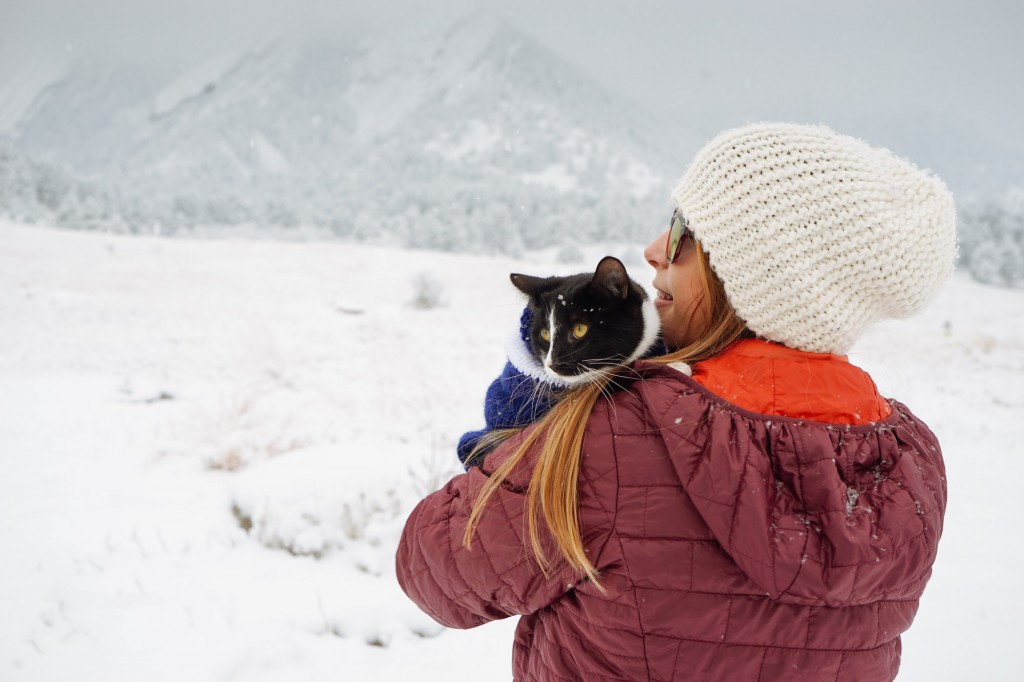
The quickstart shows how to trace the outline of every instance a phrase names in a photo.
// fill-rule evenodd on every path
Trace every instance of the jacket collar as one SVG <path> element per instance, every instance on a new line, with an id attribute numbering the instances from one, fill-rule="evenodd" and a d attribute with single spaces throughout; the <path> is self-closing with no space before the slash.
<path id="1" fill-rule="evenodd" d="M 889 404 L 880 394 L 870 376 L 863 370 L 851 364 L 845 356 L 801 351 L 759 339 L 745 339 L 734 344 L 718 355 L 695 365 L 692 376 L 695 381 L 726 401 L 753 412 L 837 424 L 865 424 L 882 420 L 892 413 Z"/>

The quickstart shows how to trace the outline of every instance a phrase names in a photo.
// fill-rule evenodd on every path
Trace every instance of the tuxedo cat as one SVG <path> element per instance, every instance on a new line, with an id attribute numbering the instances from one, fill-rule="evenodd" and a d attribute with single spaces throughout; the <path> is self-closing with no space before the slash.
<path id="1" fill-rule="evenodd" d="M 608 256 L 601 260 L 594 272 L 561 277 L 537 277 L 515 273 L 510 276 L 512 284 L 529 297 L 528 349 L 522 349 L 532 357 L 511 357 L 513 364 L 537 380 L 559 387 L 574 387 L 592 381 L 614 367 L 627 364 L 645 355 L 657 342 L 660 324 L 653 302 L 642 287 L 628 277 L 625 267 L 618 259 Z"/>
<path id="2" fill-rule="evenodd" d="M 519 429 L 539 419 L 572 388 L 597 380 L 605 373 L 642 357 L 650 352 L 664 353 L 659 340 L 660 322 L 652 301 L 640 285 L 629 278 L 622 263 L 613 257 L 605 257 L 593 272 L 563 277 L 536 277 L 520 274 L 511 274 L 512 283 L 529 298 L 518 328 L 507 343 L 509 359 L 501 375 L 491 383 L 484 400 L 485 429 L 464 433 L 457 446 L 458 457 L 466 467 L 480 463 L 485 455 L 513 430 Z"/>

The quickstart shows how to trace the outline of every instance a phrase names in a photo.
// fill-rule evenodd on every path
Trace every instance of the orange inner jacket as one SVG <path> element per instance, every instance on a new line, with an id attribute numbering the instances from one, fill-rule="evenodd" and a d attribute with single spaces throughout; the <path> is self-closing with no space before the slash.
<path id="1" fill-rule="evenodd" d="M 851 364 L 845 356 L 802 351 L 757 339 L 744 339 L 720 354 L 693 367 L 693 379 L 713 393 L 735 405 L 757 413 L 837 424 L 864 424 L 881 420 L 891 415 L 891 406 L 879 393 L 873 381 L 865 371 Z"/>

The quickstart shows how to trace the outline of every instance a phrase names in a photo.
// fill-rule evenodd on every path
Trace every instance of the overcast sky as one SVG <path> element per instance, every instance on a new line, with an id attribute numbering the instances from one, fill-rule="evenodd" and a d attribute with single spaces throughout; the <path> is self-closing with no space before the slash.
<path id="1" fill-rule="evenodd" d="M 1022 71 L 1024 64 L 1024 3 L 1007 0 L 865 0 L 855 3 L 818 0 L 681 2 L 629 0 L 518 0 L 514 2 L 447 0 L 424 2 L 291 0 L 0 0 L 0 80 L 26 62 L 62 50 L 87 55 L 113 53 L 139 60 L 170 57 L 185 62 L 282 30 L 317 30 L 342 37 L 409 22 L 436 21 L 471 10 L 503 13 L 540 41 L 615 90 L 667 115 L 688 119 L 693 111 L 702 112 L 696 119 L 729 125 L 753 118 L 811 118 L 815 107 L 858 115 L 924 112 L 967 126 L 983 128 L 995 140 L 1024 153 Z"/>

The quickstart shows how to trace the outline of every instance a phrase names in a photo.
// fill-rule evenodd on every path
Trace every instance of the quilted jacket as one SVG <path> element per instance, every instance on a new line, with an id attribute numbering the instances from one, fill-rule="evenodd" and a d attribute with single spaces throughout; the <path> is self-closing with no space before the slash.
<path id="1" fill-rule="evenodd" d="M 877 421 L 847 426 L 754 412 L 727 401 L 694 379 L 668 367 L 638 361 L 637 379 L 594 408 L 582 450 L 579 500 L 584 546 L 599 572 L 604 592 L 557 562 L 546 577 L 524 547 L 525 489 L 534 460 L 528 456 L 491 499 L 470 550 L 461 543 L 471 505 L 488 475 L 519 441 L 514 439 L 491 454 L 483 465 L 457 477 L 419 503 L 408 519 L 397 555 L 397 575 L 405 592 L 442 625 L 463 629 L 518 614 L 512 671 L 516 680 L 791 680 L 866 681 L 894 679 L 900 662 L 900 634 L 910 626 L 936 554 L 946 501 L 945 472 L 938 444 L 931 431 L 902 404 L 889 400 L 888 416 Z"/>

